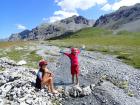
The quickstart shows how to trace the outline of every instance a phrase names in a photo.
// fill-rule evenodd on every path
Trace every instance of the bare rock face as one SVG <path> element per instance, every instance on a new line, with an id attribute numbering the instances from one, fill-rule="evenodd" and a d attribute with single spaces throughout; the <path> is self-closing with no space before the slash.
<path id="1" fill-rule="evenodd" d="M 19 33 L 13 34 L 9 37 L 9 41 L 22 40 L 44 40 L 57 37 L 61 36 L 63 37 L 69 34 L 70 33 L 77 31 L 83 28 L 90 27 L 92 27 L 94 23 L 94 22 L 85 18 L 81 16 L 74 16 L 67 18 L 51 24 L 47 23 L 45 23 L 31 30 L 32 31 L 26 30 Z"/>
<path id="2" fill-rule="evenodd" d="M 19 33 L 13 34 L 9 37 L 9 41 L 13 41 L 23 39 L 23 40 L 27 38 L 29 36 L 30 30 L 25 30 Z"/>
<path id="3" fill-rule="evenodd" d="M 121 7 L 120 9 L 115 12 L 102 16 L 95 22 L 94 27 L 98 27 L 110 29 L 116 30 L 118 29 L 120 30 L 121 28 L 128 31 L 134 31 L 139 31 L 139 27 L 140 27 L 139 25 L 136 25 L 140 22 L 136 22 L 136 23 L 134 22 L 140 20 L 140 4 L 136 4 L 136 5 L 128 7 L 124 6 L 126 7 Z M 133 30 L 131 28 L 132 28 L 132 25 L 134 26 Z M 131 23 L 131 25 L 127 25 L 129 24 Z M 129 27 L 130 27 L 131 27 L 130 29 Z"/>

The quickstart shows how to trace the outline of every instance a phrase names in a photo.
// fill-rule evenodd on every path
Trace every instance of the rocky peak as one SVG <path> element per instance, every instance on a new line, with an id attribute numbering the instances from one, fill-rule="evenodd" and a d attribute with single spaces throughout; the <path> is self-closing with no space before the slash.
<path id="1" fill-rule="evenodd" d="M 133 6 L 127 6 L 129 7 L 125 6 L 121 7 L 120 9 L 112 13 L 108 14 L 105 15 L 100 17 L 95 23 L 94 25 L 95 27 L 99 27 L 111 29 L 117 29 L 124 24 L 132 22 L 137 20 L 140 19 L 140 4 L 137 4 Z"/>
<path id="2" fill-rule="evenodd" d="M 81 16 L 74 16 L 67 18 L 51 24 L 46 23 L 42 24 L 39 26 L 38 26 L 30 31 L 28 30 L 23 31 L 19 33 L 13 34 L 10 36 L 9 41 L 22 40 L 44 40 L 57 37 L 60 36 L 66 35 L 71 32 L 75 32 L 81 29 L 88 27 L 92 27 L 93 25 L 93 21 L 91 21 Z"/>
<path id="3" fill-rule="evenodd" d="M 85 18 L 82 16 L 77 16 L 76 15 L 72 16 L 72 17 L 61 20 L 60 22 L 68 24 L 72 22 L 76 23 L 77 24 L 84 24 L 88 25 L 89 23 L 89 21 Z"/>

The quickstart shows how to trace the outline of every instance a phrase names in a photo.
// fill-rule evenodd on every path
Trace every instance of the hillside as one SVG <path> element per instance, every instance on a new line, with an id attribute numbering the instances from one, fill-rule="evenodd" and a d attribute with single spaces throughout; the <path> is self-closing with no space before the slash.
<path id="1" fill-rule="evenodd" d="M 109 31 L 104 29 L 96 28 L 85 28 L 87 29 L 83 29 L 75 33 L 63 38 L 54 40 L 50 40 L 50 44 L 54 44 L 60 46 L 64 46 L 68 47 L 72 46 L 79 47 L 83 45 L 83 44 L 86 45 L 88 51 L 89 50 L 93 50 L 102 52 L 107 53 L 114 54 L 112 55 L 117 55 L 117 57 L 124 61 L 124 62 L 134 66 L 140 68 L 140 47 L 139 49 L 140 43 L 140 33 L 138 32 L 130 32 L 124 31 L 120 32 L 115 35 L 113 31 Z"/>
<path id="2" fill-rule="evenodd" d="M 118 10 L 112 13 L 102 16 L 95 22 L 94 27 L 97 27 L 109 29 L 116 30 L 118 31 L 125 30 L 133 32 L 140 32 L 140 4 L 135 4 L 137 5 L 126 7 L 127 6 L 122 7 Z"/>
<path id="3" fill-rule="evenodd" d="M 83 28 L 90 27 L 92 27 L 94 22 L 85 18 L 81 16 L 73 16 L 56 22 L 54 23 L 48 24 L 50 23 L 44 23 L 39 26 L 38 26 L 30 31 L 31 30 L 25 30 L 19 33 L 13 34 L 9 37 L 9 41 L 22 40 L 44 40 L 59 36 L 64 35 L 68 35 L 66 34 L 71 33 L 79 30 Z"/>

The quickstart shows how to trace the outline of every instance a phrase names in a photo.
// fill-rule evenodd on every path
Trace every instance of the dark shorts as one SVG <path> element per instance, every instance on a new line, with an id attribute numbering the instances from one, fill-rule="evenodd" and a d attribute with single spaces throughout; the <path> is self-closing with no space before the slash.
<path id="1" fill-rule="evenodd" d="M 41 89 L 41 81 L 37 76 L 36 81 L 35 87 L 39 89 Z"/>
<path id="2" fill-rule="evenodd" d="M 74 75 L 74 74 L 79 75 L 79 65 L 72 65 L 71 68 L 71 74 Z"/>

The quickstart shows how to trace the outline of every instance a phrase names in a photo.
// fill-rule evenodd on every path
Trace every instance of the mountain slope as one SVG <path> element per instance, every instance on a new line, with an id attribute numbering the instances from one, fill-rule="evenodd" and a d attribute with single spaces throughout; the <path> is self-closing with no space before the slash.
<path id="1" fill-rule="evenodd" d="M 140 47 L 139 49 L 140 43 L 140 32 L 126 32 L 128 31 L 117 32 L 115 36 L 114 33 L 115 32 L 104 29 L 92 27 L 93 28 L 89 28 L 83 29 L 77 32 L 66 37 L 60 38 L 62 39 L 51 40 L 49 43 L 53 45 L 71 47 L 80 47 L 84 44 L 88 50 L 94 50 L 102 52 L 111 53 L 111 54 L 118 55 L 118 58 L 122 59 L 123 61 L 136 67 L 140 68 Z"/>
<path id="2" fill-rule="evenodd" d="M 26 30 L 20 33 L 14 34 L 11 35 L 9 39 L 9 41 L 22 40 L 44 40 L 59 36 L 63 35 L 67 35 L 69 33 L 74 32 L 83 28 L 90 27 L 94 26 L 93 25 L 93 21 L 88 20 L 85 18 L 81 16 L 74 16 L 67 18 L 54 23 L 50 24 L 45 23 L 31 30 L 32 31 Z"/>
<path id="3" fill-rule="evenodd" d="M 122 7 L 118 10 L 117 11 L 110 14 L 109 14 L 102 16 L 95 22 L 94 27 L 100 27 L 108 29 L 119 30 L 123 30 L 132 31 L 133 33 L 133 31 L 137 32 L 135 31 L 140 31 L 140 24 L 137 23 L 140 23 L 140 4 L 135 4 L 137 5 L 126 7 L 127 6 L 123 7 Z"/>

